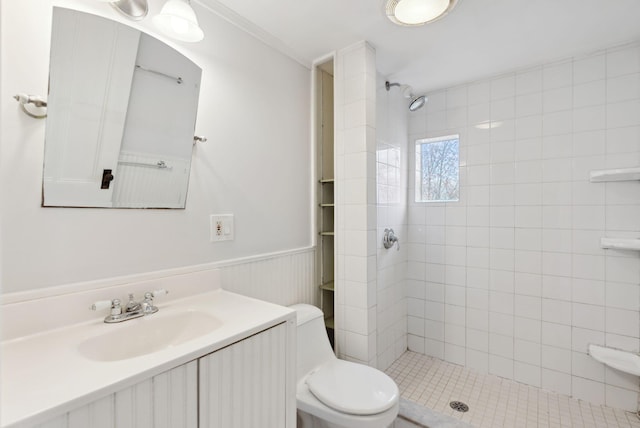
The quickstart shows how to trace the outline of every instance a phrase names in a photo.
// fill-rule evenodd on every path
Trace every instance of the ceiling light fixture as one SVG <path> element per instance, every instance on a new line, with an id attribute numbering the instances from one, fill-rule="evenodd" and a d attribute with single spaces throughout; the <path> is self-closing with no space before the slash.
<path id="1" fill-rule="evenodd" d="M 190 4 L 189 0 L 168 0 L 162 8 L 160 14 L 154 17 L 153 21 L 155 25 L 161 32 L 170 37 L 185 42 L 196 42 L 200 41 L 204 38 L 204 34 L 198 23 L 196 15 Z"/>
<path id="2" fill-rule="evenodd" d="M 399 25 L 406 26 L 418 26 L 435 21 L 445 16 L 455 7 L 459 0 L 386 0 L 386 16 L 393 22 Z"/>

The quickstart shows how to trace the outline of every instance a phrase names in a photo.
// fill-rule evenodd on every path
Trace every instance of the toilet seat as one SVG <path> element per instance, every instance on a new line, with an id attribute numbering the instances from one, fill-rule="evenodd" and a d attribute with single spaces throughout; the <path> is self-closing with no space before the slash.
<path id="1" fill-rule="evenodd" d="M 324 404 L 333 409 L 344 413 L 356 415 L 370 415 L 383 412 L 391 408 L 397 403 L 399 394 L 397 386 L 387 375 L 371 367 L 342 360 L 335 359 L 322 366 L 307 378 L 306 384 L 313 395 Z"/>

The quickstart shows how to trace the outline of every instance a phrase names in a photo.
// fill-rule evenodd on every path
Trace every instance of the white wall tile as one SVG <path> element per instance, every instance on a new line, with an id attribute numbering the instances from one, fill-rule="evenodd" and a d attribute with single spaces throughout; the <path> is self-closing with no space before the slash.
<path id="1" fill-rule="evenodd" d="M 474 105 L 484 103 L 488 103 L 491 98 L 491 86 L 490 82 L 485 81 L 481 81 L 468 85 L 467 92 L 467 99 L 469 105 Z"/>
<path id="2" fill-rule="evenodd" d="M 578 399 L 584 400 L 597 405 L 600 404 L 605 404 L 605 387 L 604 383 L 597 382 L 579 377 L 573 375 L 572 380 L 572 396 Z"/>
<path id="3" fill-rule="evenodd" d="M 608 127 L 614 128 L 636 126 L 640 125 L 640 100 L 635 100 L 625 101 L 606 105 L 606 123 Z"/>
<path id="4" fill-rule="evenodd" d="M 542 316 L 542 299 L 539 297 L 529 296 L 515 295 L 515 308 L 514 312 L 516 316 L 520 317 L 529 318 L 533 319 L 540 320 Z"/>
<path id="5" fill-rule="evenodd" d="M 541 347 L 541 367 L 568 374 L 571 374 L 572 367 L 571 366 L 571 362 L 572 352 L 568 349 L 564 349 L 543 345 Z"/>
<path id="6" fill-rule="evenodd" d="M 566 301 L 550 299 L 542 299 L 542 320 L 546 322 L 561 324 L 569 326 L 572 325 L 571 312 L 571 303 Z"/>
<path id="7" fill-rule="evenodd" d="M 516 361 L 514 364 L 514 379 L 515 381 L 538 387 L 542 386 L 541 385 L 541 368 L 536 365 L 531 365 Z"/>
<path id="8" fill-rule="evenodd" d="M 607 81 L 603 80 L 597 80 L 577 85 L 573 87 L 573 108 L 579 108 L 605 104 L 607 99 L 606 91 L 607 89 Z"/>
<path id="9" fill-rule="evenodd" d="M 606 67 L 607 59 L 605 54 L 599 54 L 580 59 L 575 60 L 573 66 L 573 80 L 577 87 L 581 83 L 604 79 L 606 76 Z"/>
<path id="10" fill-rule="evenodd" d="M 505 378 L 509 379 L 513 379 L 514 362 L 511 358 L 507 358 L 497 355 L 493 355 L 489 354 L 489 373 Z"/>
<path id="11" fill-rule="evenodd" d="M 560 348 L 571 349 L 571 327 L 566 325 L 556 324 L 543 321 L 541 328 L 541 342 L 542 344 Z"/>
<path id="12" fill-rule="evenodd" d="M 632 100 L 640 98 L 640 73 L 634 73 L 613 78 L 607 80 L 606 93 L 606 99 L 608 103 L 614 103 L 622 101 Z"/>
<path id="13" fill-rule="evenodd" d="M 513 315 L 494 312 L 489 312 L 489 332 L 492 334 L 497 334 L 505 336 L 513 337 L 514 333 L 514 319 Z"/>
<path id="14" fill-rule="evenodd" d="M 543 86 L 542 82 L 543 76 L 541 67 L 532 69 L 526 70 L 516 73 L 516 91 L 518 95 L 524 94 L 533 93 L 542 91 Z"/>
<path id="15" fill-rule="evenodd" d="M 605 328 L 607 333 L 612 333 L 636 338 L 640 337 L 640 329 L 638 321 L 637 311 L 633 311 L 611 308 L 606 308 L 606 324 Z"/>
<path id="16" fill-rule="evenodd" d="M 605 365 L 596 361 L 592 357 L 585 353 L 577 352 L 572 352 L 572 371 L 573 375 L 599 382 L 605 382 Z"/>
<path id="17" fill-rule="evenodd" d="M 494 100 L 501 99 L 515 96 L 515 90 L 516 84 L 515 77 L 510 74 L 500 77 L 491 80 L 491 99 Z"/>
<path id="18" fill-rule="evenodd" d="M 607 129 L 606 134 L 606 153 L 637 153 L 640 149 L 640 126 L 631 127 Z"/>
<path id="19" fill-rule="evenodd" d="M 572 289 L 572 280 L 570 277 L 566 276 L 542 275 L 542 298 L 570 301 L 572 297 L 571 293 Z"/>
<path id="20" fill-rule="evenodd" d="M 542 296 L 542 276 L 538 274 L 515 272 L 514 279 L 515 283 L 514 288 L 516 294 L 532 296 Z"/>
<path id="21" fill-rule="evenodd" d="M 606 307 L 624 309 L 636 311 L 640 303 L 640 284 L 635 284 L 608 282 L 606 286 Z"/>
<path id="22" fill-rule="evenodd" d="M 489 349 L 489 335 L 488 331 L 479 330 L 468 328 L 466 335 L 466 342 L 468 348 L 488 353 Z"/>
<path id="23" fill-rule="evenodd" d="M 460 346 L 448 343 L 444 343 L 444 360 L 456 364 L 461 365 L 465 365 L 466 350 L 464 346 Z"/>
<path id="24" fill-rule="evenodd" d="M 638 392 L 639 388 L 637 380 L 637 376 L 627 373 L 622 372 L 605 366 L 605 378 L 607 383 L 618 387 Z"/>
<path id="25" fill-rule="evenodd" d="M 526 341 L 526 340 L 515 339 L 514 346 L 514 359 L 517 361 L 540 367 L 541 363 L 541 346 L 539 343 Z"/>
<path id="26" fill-rule="evenodd" d="M 541 371 L 542 373 L 542 378 L 541 387 L 548 390 L 568 395 L 571 395 L 572 390 L 571 388 L 572 382 L 571 375 L 543 368 Z"/>
<path id="27" fill-rule="evenodd" d="M 480 373 L 488 373 L 489 369 L 489 357 L 488 353 L 475 350 L 467 347 L 466 352 L 466 367 L 467 367 Z"/>
<path id="28" fill-rule="evenodd" d="M 573 303 L 572 310 L 572 325 L 575 327 L 599 331 L 604 331 L 605 325 L 605 310 L 604 306 L 599 306 L 577 303 Z"/>
<path id="29" fill-rule="evenodd" d="M 575 278 L 572 282 L 572 299 L 574 302 L 594 305 L 602 305 L 605 300 L 605 282 L 601 281 L 586 279 L 581 279 Z M 608 296 L 610 288 L 608 286 L 607 295 Z M 606 305 L 611 305 L 608 301 Z"/>
<path id="30" fill-rule="evenodd" d="M 638 393 L 634 391 L 616 387 L 611 385 L 605 385 L 605 405 L 613 407 L 627 409 L 633 409 L 637 408 L 638 398 Z"/>
<path id="31" fill-rule="evenodd" d="M 429 320 L 425 320 L 425 325 L 424 329 L 426 338 L 439 341 L 444 341 L 445 327 L 444 323 Z"/>
<path id="32" fill-rule="evenodd" d="M 640 72 L 640 55 L 636 46 L 621 48 L 612 50 L 607 53 L 606 62 L 607 77 L 610 78 L 627 74 Z"/>
<path id="33" fill-rule="evenodd" d="M 514 322 L 514 334 L 516 338 L 524 340 L 531 341 L 537 343 L 541 343 L 541 335 L 542 323 L 537 320 L 522 318 L 516 316 Z"/>
<path id="34" fill-rule="evenodd" d="M 543 86 L 544 90 L 547 90 L 571 85 L 573 81 L 573 65 L 572 61 L 565 61 L 548 64 L 543 67 Z"/>
<path id="35" fill-rule="evenodd" d="M 581 353 L 586 353 L 588 349 L 588 344 L 595 344 L 604 346 L 605 342 L 605 337 L 604 333 L 591 330 L 584 329 L 573 327 L 572 332 L 572 350 Z"/>

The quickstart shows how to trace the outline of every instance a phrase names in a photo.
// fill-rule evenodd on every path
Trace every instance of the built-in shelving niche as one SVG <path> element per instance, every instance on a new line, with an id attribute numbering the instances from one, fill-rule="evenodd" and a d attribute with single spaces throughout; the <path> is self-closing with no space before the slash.
<path id="1" fill-rule="evenodd" d="M 320 298 L 320 306 L 324 314 L 327 331 L 331 344 L 335 348 L 335 333 L 334 306 L 335 284 L 334 243 L 335 235 L 334 224 L 335 210 L 334 149 L 334 134 L 333 59 L 316 67 L 317 102 L 316 107 L 317 174 L 318 178 L 317 192 L 318 246 L 318 279 Z"/>

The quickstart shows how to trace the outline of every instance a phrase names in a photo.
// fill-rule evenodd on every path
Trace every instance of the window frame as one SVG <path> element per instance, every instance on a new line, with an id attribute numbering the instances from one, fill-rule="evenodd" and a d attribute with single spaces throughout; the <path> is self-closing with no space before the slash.
<path id="1" fill-rule="evenodd" d="M 419 203 L 441 203 L 460 202 L 460 134 L 456 133 L 437 137 L 419 138 L 414 141 L 415 147 L 415 179 L 414 202 Z M 457 162 L 456 167 L 456 183 L 457 195 L 455 199 L 422 199 L 423 192 L 422 189 L 423 184 L 422 179 L 423 164 L 422 163 L 422 146 L 426 144 L 433 144 L 445 142 L 455 140 L 457 145 L 456 150 L 456 158 Z"/>

